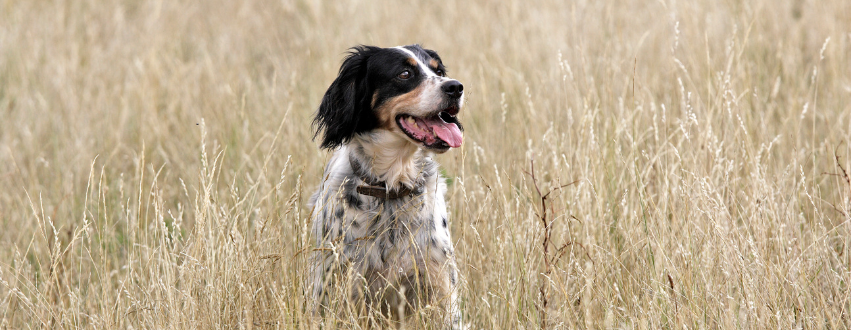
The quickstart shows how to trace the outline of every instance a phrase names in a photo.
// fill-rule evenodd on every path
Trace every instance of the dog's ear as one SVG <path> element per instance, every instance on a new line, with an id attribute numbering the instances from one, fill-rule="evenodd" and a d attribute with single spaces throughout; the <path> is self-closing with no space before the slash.
<path id="1" fill-rule="evenodd" d="M 349 54 L 344 60 L 337 77 L 325 93 L 313 122 L 315 130 L 314 139 L 322 132 L 321 148 L 328 149 L 334 149 L 347 142 L 357 133 L 373 129 L 377 120 L 370 106 L 369 85 L 367 79 L 367 65 L 369 57 L 381 48 L 361 45 L 351 48 Z"/>

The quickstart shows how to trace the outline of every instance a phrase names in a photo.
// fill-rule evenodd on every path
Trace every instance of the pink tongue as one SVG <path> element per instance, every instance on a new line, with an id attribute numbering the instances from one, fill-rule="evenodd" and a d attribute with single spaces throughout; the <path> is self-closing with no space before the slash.
<path id="1" fill-rule="evenodd" d="M 433 119 L 422 119 L 423 123 L 430 127 L 436 136 L 452 148 L 460 147 L 463 139 L 461 131 L 455 123 L 447 123 L 438 118 Z"/>

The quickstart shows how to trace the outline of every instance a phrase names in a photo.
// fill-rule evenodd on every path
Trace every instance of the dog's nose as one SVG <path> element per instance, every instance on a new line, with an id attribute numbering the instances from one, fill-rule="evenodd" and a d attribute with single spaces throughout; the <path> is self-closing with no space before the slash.
<path id="1" fill-rule="evenodd" d="M 459 81 L 455 80 L 450 80 L 441 86 L 442 91 L 452 98 L 460 98 L 463 93 L 463 85 Z"/>

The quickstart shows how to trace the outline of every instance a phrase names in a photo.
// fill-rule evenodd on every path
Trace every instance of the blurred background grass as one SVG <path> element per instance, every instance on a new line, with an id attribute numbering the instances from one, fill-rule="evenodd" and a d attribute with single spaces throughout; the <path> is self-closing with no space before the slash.
<path id="1" fill-rule="evenodd" d="M 320 324 L 305 315 L 303 289 L 308 241 L 306 199 L 319 182 L 327 156 L 311 139 L 310 120 L 348 47 L 358 44 L 389 46 L 417 43 L 439 52 L 451 75 L 464 83 L 468 101 L 460 117 L 465 126 L 465 146 L 438 157 L 452 183 L 450 190 L 451 225 L 465 287 L 462 294 L 464 321 L 470 328 L 535 328 L 541 325 L 541 286 L 550 298 L 544 316 L 552 328 L 833 328 L 849 328 L 851 184 L 847 179 L 851 114 L 851 4 L 847 1 L 541 1 L 498 3 L 484 1 L 399 3 L 382 1 L 0 1 L 0 248 L 0 328 L 315 328 Z M 545 276 L 540 201 L 528 174 L 533 159 L 539 185 L 545 190 L 578 180 L 551 196 L 552 256 L 563 255 Z M 338 315 L 329 327 L 358 327 L 352 316 Z"/>

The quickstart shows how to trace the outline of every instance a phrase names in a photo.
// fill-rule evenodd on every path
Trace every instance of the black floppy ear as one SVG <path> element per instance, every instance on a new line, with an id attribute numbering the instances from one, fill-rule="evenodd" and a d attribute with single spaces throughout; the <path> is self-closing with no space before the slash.
<path id="1" fill-rule="evenodd" d="M 326 91 L 313 122 L 315 130 L 314 139 L 322 132 L 321 148 L 328 149 L 334 149 L 347 142 L 357 133 L 372 129 L 377 121 L 370 107 L 369 87 L 367 80 L 367 59 L 380 48 L 360 45 L 351 48 L 340 69 L 338 76 Z"/>

